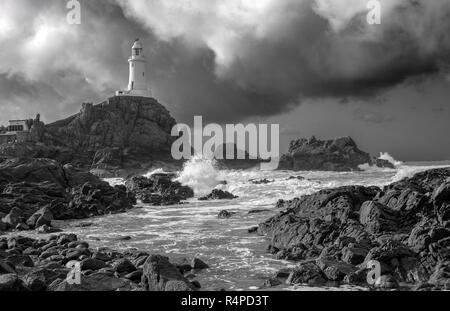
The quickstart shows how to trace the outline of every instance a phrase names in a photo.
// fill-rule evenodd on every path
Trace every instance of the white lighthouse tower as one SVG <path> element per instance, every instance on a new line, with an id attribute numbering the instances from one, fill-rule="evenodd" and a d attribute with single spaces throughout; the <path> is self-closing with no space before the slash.
<path id="1" fill-rule="evenodd" d="M 128 59 L 129 65 L 129 80 L 128 89 L 125 91 L 117 91 L 115 96 L 132 96 L 151 97 L 152 95 L 147 83 L 146 70 L 146 60 L 143 53 L 143 48 L 142 44 L 139 39 L 136 39 L 132 47 L 132 56 Z"/>

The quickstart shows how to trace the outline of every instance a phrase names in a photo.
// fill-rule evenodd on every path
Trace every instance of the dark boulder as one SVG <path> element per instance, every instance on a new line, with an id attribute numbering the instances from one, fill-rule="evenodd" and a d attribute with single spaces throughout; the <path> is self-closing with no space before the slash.
<path id="1" fill-rule="evenodd" d="M 207 269 L 210 267 L 207 264 L 200 259 L 198 258 L 194 258 L 192 261 L 191 265 L 194 270 L 200 270 Z"/>
<path id="2" fill-rule="evenodd" d="M 144 203 L 156 205 L 174 205 L 193 197 L 194 193 L 192 189 L 186 186 L 184 186 L 180 183 L 172 180 L 175 176 L 172 174 L 154 174 L 149 177 L 137 176 L 131 178 L 126 181 L 126 186 L 129 191 L 135 194 L 136 198 Z"/>
<path id="3" fill-rule="evenodd" d="M 218 189 L 214 189 L 211 194 L 208 195 L 203 197 L 199 198 L 200 201 L 217 200 L 230 200 L 238 198 L 238 197 L 226 191 L 225 191 Z"/>
<path id="4" fill-rule="evenodd" d="M 194 291 L 196 289 L 180 272 L 174 265 L 170 263 L 168 258 L 160 255 L 151 255 L 147 260 L 144 266 L 142 280 L 142 284 L 145 291 Z"/>
<path id="5" fill-rule="evenodd" d="M 237 213 L 226 211 L 228 210 L 224 210 L 220 212 L 219 211 L 218 218 L 221 219 L 226 219 L 230 218 Z"/>
<path id="6" fill-rule="evenodd" d="M 104 261 L 96 259 L 88 258 L 90 259 L 86 259 L 81 262 L 81 269 L 82 271 L 89 270 L 95 271 L 106 267 L 106 265 Z"/>
<path id="7" fill-rule="evenodd" d="M 38 211 L 28 218 L 27 223 L 28 226 L 32 228 L 38 228 L 44 225 L 51 226 L 51 222 L 54 218 L 52 213 L 46 206 Z"/>
<path id="8" fill-rule="evenodd" d="M 133 272 L 137 270 L 137 269 L 131 261 L 125 258 L 124 259 L 120 259 L 113 264 L 113 267 L 116 272 L 120 273 L 124 273 L 128 274 Z"/>

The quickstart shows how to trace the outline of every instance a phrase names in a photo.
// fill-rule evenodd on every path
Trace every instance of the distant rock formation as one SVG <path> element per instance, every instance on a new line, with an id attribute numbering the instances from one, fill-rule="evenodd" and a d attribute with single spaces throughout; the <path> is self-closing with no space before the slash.
<path id="1" fill-rule="evenodd" d="M 314 136 L 309 139 L 301 139 L 291 142 L 289 152 L 281 157 L 279 169 L 284 170 L 305 171 L 309 170 L 324 171 L 349 171 L 360 170 L 359 166 L 365 164 L 374 165 L 380 167 L 394 168 L 393 164 L 384 160 L 376 159 L 367 153 L 360 150 L 354 141 L 351 137 L 346 137 L 324 141 L 316 139 Z"/>

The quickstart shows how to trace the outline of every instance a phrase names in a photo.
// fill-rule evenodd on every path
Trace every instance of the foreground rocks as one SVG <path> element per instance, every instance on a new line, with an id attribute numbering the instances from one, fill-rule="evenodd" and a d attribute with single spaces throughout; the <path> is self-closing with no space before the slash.
<path id="1" fill-rule="evenodd" d="M 365 164 L 380 167 L 395 168 L 390 162 L 372 157 L 367 153 L 360 150 L 352 138 L 348 137 L 340 138 L 333 140 L 322 141 L 313 137 L 309 139 L 301 139 L 291 142 L 288 153 L 281 157 L 280 162 L 279 169 L 284 170 L 307 171 L 347 171 L 360 170 L 359 166 Z"/>
<path id="2" fill-rule="evenodd" d="M 272 238 L 269 251 L 279 258 L 298 262 L 298 266 L 287 273 L 281 273 L 266 284 L 279 284 L 277 283 L 322 285 L 328 282 L 362 285 L 367 286 L 368 263 L 374 259 L 381 264 L 381 277 L 374 285 L 382 289 L 397 288 L 399 284 L 415 286 L 419 289 L 450 289 L 450 209 L 450 168 L 432 170 L 420 173 L 411 178 L 394 183 L 383 188 L 354 186 L 323 190 L 311 195 L 289 201 L 280 201 L 277 205 L 285 210 L 263 223 L 258 227 L 258 233 Z"/>
<path id="3" fill-rule="evenodd" d="M 87 172 L 79 170 L 69 165 L 62 166 L 54 160 L 39 158 L 10 158 L 0 163 L 0 214 L 0 231 L 12 229 L 24 230 L 41 228 L 46 233 L 45 226 L 50 227 L 52 220 L 80 219 L 113 213 L 124 212 L 132 208 L 136 202 L 133 194 L 123 186 L 112 187 L 107 183 Z"/>
<path id="4" fill-rule="evenodd" d="M 168 258 L 160 255 L 133 250 L 121 253 L 110 249 L 104 248 L 95 250 L 90 248 L 88 243 L 79 241 L 76 235 L 70 234 L 62 234 L 39 240 L 19 236 L 0 239 L 0 291 L 192 291 L 197 290 L 199 285 L 197 281 L 190 281 L 183 276 L 184 271 L 170 262 Z M 195 258 L 192 262 L 192 269 L 203 269 L 207 265 Z M 76 274 L 79 270 L 80 283 L 76 282 Z"/>
<path id="5" fill-rule="evenodd" d="M 126 181 L 126 188 L 131 192 L 135 194 L 137 199 L 141 200 L 144 203 L 158 206 L 163 205 L 171 205 L 180 204 L 180 202 L 188 199 L 194 197 L 194 193 L 192 189 L 187 186 L 183 186 L 181 183 L 172 180 L 177 176 L 169 174 L 154 174 L 149 177 L 139 176 L 132 177 Z"/>

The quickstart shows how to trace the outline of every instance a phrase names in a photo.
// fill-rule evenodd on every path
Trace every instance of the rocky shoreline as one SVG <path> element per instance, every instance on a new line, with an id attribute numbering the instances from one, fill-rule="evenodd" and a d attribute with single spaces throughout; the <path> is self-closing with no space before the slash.
<path id="1" fill-rule="evenodd" d="M 266 282 L 266 286 L 272 287 L 284 283 L 292 285 L 299 284 L 306 284 L 314 286 L 323 286 L 330 283 L 336 285 L 348 284 L 368 287 L 367 276 L 371 271 L 368 267 L 369 262 L 375 260 L 381 265 L 381 275 L 374 285 L 378 288 L 385 289 L 413 288 L 419 290 L 450 290 L 450 168 L 429 170 L 387 186 L 382 189 L 375 187 L 350 186 L 323 190 L 317 193 L 289 201 L 280 201 L 276 206 L 284 210 L 260 225 L 257 230 L 258 234 L 266 236 L 272 241 L 267 249 L 279 259 L 288 260 L 298 264 L 294 269 L 284 269 Z"/>
<path id="2" fill-rule="evenodd" d="M 79 241 L 75 234 L 62 234 L 60 235 L 52 235 L 45 239 L 36 239 L 18 236 L 9 238 L 0 238 L 0 291 L 195 291 L 200 289 L 201 285 L 195 279 L 195 273 L 209 267 L 198 258 L 194 258 L 190 261 L 186 259 L 175 264 L 171 263 L 167 257 L 157 254 L 152 254 L 136 250 L 129 250 L 121 252 L 106 248 L 91 249 L 87 242 Z"/>
<path id="3" fill-rule="evenodd" d="M 274 288 L 281 285 L 306 285 L 315 287 L 348 285 L 385 290 L 442 290 L 450 288 L 450 168 L 429 170 L 382 188 L 374 187 L 350 186 L 322 190 L 317 193 L 288 201 L 281 200 L 274 206 L 282 212 L 247 232 L 266 236 L 269 241 L 268 251 L 278 259 L 290 261 L 296 267 L 282 269 L 262 284 L 261 289 Z M 79 240 L 74 234 L 66 233 L 39 238 L 39 234 L 51 232 L 52 219 L 81 219 L 113 212 L 125 211 L 133 207 L 134 197 L 158 197 L 153 205 L 163 205 L 160 199 L 167 195 L 167 204 L 191 195 L 192 190 L 172 181 L 173 175 L 157 174 L 151 178 L 141 177 L 128 179 L 126 187 L 116 189 L 108 185 L 108 190 L 116 196 L 130 198 L 125 208 L 118 210 L 91 208 L 96 205 L 105 206 L 94 193 L 101 194 L 105 185 L 92 175 L 62 167 L 65 176 L 60 186 L 73 185 L 64 191 L 71 200 L 56 200 L 57 206 L 47 205 L 49 198 L 29 194 L 30 189 L 41 189 L 43 183 L 54 181 L 52 190 L 60 176 L 57 162 L 46 159 L 17 159 L 1 163 L 0 178 L 3 191 L 0 195 L 0 206 L 5 211 L 5 202 L 24 203 L 24 208 L 19 212 L 13 207 L 8 214 L 4 213 L 0 224 L 8 224 L 15 219 L 19 226 L 2 227 L 6 230 L 14 229 L 14 236 L 0 237 L 0 290 L 46 291 L 66 291 L 89 290 L 99 291 L 184 290 L 198 290 L 202 287 L 195 279 L 192 269 L 204 269 L 208 266 L 198 259 L 185 259 L 172 263 L 164 256 L 136 250 L 119 252 L 106 248 L 90 249 L 88 243 Z M 34 209 L 6 191 L 12 186 L 4 181 L 12 176 L 27 176 L 27 204 L 36 204 Z M 373 260 L 380 263 L 382 273 L 373 286 L 367 285 L 368 262 Z M 72 272 L 74 261 L 81 264 L 81 285 L 68 283 L 67 278 Z M 36 229 L 37 238 L 21 237 L 19 231 Z M 39 182 L 33 180 L 35 171 L 48 180 Z M 224 211 L 217 217 L 224 219 L 232 217 L 231 213 Z M 37 165 L 45 164 L 43 171 L 36 170 Z M 28 173 L 9 174 L 10 170 Z M 164 278 L 158 277 L 159 273 L 168 275 Z M 51 201 L 56 197 L 47 194 Z M 80 183 L 90 178 L 90 183 Z M 42 172 L 53 172 L 47 176 Z M 86 196 L 90 204 L 86 205 Z M 96 211 L 91 215 L 86 212 Z"/>

